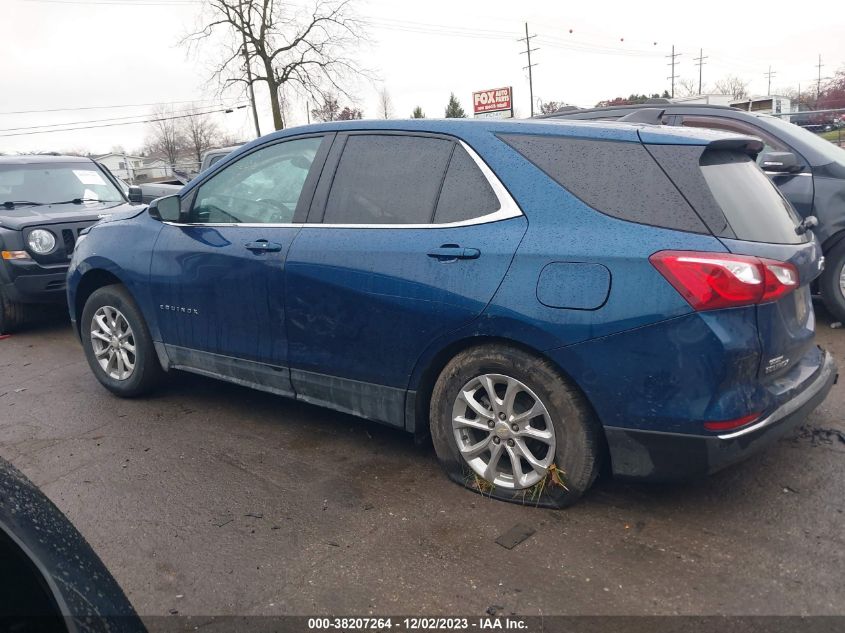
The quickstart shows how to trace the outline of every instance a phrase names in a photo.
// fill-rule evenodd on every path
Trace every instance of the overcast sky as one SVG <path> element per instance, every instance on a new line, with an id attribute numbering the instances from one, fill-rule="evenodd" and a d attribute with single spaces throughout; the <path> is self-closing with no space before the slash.
<path id="1" fill-rule="evenodd" d="M 682 78 L 698 78 L 694 58 L 705 49 L 704 85 L 731 73 L 749 80 L 752 94 L 765 94 L 768 65 L 775 71 L 772 93 L 783 87 L 814 89 L 819 54 L 822 58 L 824 77 L 845 66 L 845 10 L 840 2 L 824 1 L 801 5 L 734 1 L 660 4 L 626 1 L 585 2 L 490 0 L 479 1 L 435 0 L 414 1 L 357 0 L 357 15 L 368 22 L 368 43 L 355 53 L 378 77 L 378 82 L 360 81 L 348 88 L 367 117 L 378 116 L 377 91 L 383 83 L 392 97 L 395 118 L 407 117 L 418 104 L 429 117 L 442 116 L 450 91 L 455 93 L 467 111 L 471 111 L 471 91 L 513 85 L 517 115 L 528 116 L 530 105 L 524 50 L 524 22 L 528 22 L 534 48 L 534 99 L 563 101 L 589 107 L 604 98 L 669 89 L 668 55 L 673 44 L 681 54 L 677 71 Z M 236 92 L 221 97 L 208 77 L 221 52 L 210 46 L 191 53 L 178 43 L 196 24 L 203 5 L 199 0 L 0 0 L 0 152 L 86 150 L 102 154 L 119 145 L 130 151 L 142 147 L 147 130 L 143 124 L 36 134 L 22 128 L 55 123 L 93 125 L 92 121 L 149 114 L 150 104 L 166 102 L 179 110 L 193 100 L 210 109 L 245 102 Z M 225 130 L 245 140 L 255 136 L 248 108 L 213 115 Z M 266 92 L 258 90 L 262 134 L 271 130 L 272 118 L 264 104 Z M 306 123 L 305 102 L 293 104 L 292 124 Z"/>

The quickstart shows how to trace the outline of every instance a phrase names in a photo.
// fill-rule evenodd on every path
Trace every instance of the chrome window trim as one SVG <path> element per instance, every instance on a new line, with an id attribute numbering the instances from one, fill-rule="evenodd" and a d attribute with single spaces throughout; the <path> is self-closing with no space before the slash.
<path id="1" fill-rule="evenodd" d="M 468 145 L 461 139 L 456 140 L 473 160 L 484 176 L 500 203 L 500 208 L 495 212 L 462 221 L 445 223 L 405 224 L 401 223 L 393 224 L 293 223 L 180 223 L 163 221 L 164 224 L 181 227 L 238 227 L 257 228 L 261 227 L 274 228 L 326 228 L 373 229 L 433 229 L 456 228 L 491 223 L 523 216 L 523 212 L 503 184 L 482 158 Z"/>
<path id="2" fill-rule="evenodd" d="M 796 173 L 788 172 L 783 172 L 769 171 L 763 170 L 764 174 L 768 176 L 801 176 L 808 177 L 812 176 L 812 172 L 800 172 Z"/>

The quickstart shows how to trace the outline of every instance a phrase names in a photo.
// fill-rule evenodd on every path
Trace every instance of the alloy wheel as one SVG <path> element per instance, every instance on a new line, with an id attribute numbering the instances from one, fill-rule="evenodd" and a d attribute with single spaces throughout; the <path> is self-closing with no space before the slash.
<path id="1" fill-rule="evenodd" d="M 545 405 L 525 384 L 512 377 L 500 374 L 485 374 L 468 381 L 460 391 L 453 406 L 452 425 L 455 440 L 461 455 L 469 467 L 479 476 L 496 486 L 513 489 L 529 488 L 543 479 L 554 461 L 556 440 L 551 418 Z"/>
<path id="2" fill-rule="evenodd" d="M 102 369 L 111 378 L 117 380 L 126 380 L 131 377 L 134 371 L 136 362 L 136 350 L 134 334 L 125 316 L 117 309 L 111 306 L 102 306 L 95 313 L 92 319 L 90 335 L 95 358 Z"/>

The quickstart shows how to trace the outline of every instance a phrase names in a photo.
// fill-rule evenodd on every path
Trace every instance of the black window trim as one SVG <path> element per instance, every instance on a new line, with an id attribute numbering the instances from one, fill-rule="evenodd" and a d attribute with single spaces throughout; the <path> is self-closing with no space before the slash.
<path id="1" fill-rule="evenodd" d="M 462 139 L 444 134 L 415 131 L 389 130 L 357 130 L 339 133 L 332 148 L 331 157 L 326 162 L 323 169 L 324 173 L 314 194 L 310 211 L 304 225 L 309 228 L 391 229 L 434 229 L 460 227 L 491 223 L 523 216 L 523 212 L 504 185 L 477 152 Z M 379 136 L 398 136 L 436 138 L 458 144 L 468 153 L 487 181 L 500 203 L 500 207 L 497 211 L 466 220 L 447 223 L 434 223 L 433 219 L 437 206 L 435 202 L 430 222 L 417 224 L 401 223 L 390 223 L 368 224 L 324 223 L 325 209 L 336 172 L 348 138 L 356 135 Z M 441 189 L 448 167 L 448 163 L 441 180 Z"/>

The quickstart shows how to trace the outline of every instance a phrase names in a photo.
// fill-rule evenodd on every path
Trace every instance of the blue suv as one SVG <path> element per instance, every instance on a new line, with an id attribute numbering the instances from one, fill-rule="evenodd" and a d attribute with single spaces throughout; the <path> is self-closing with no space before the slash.
<path id="1" fill-rule="evenodd" d="M 702 476 L 747 455 L 792 428 L 823 400 L 838 375 L 832 357 L 814 344 L 814 316 L 809 289 L 824 263 L 813 234 L 753 161 L 763 144 L 751 137 L 712 131 L 614 123 L 424 120 L 332 123 L 279 131 L 242 147 L 175 195 L 101 221 L 76 245 L 68 277 L 68 305 L 93 373 L 104 386 L 121 397 L 144 394 L 170 369 L 190 371 L 342 411 L 432 438 L 438 458 L 452 480 L 496 498 L 556 506 L 569 505 L 589 488 L 604 463 L 620 477 L 663 479 Z"/>

